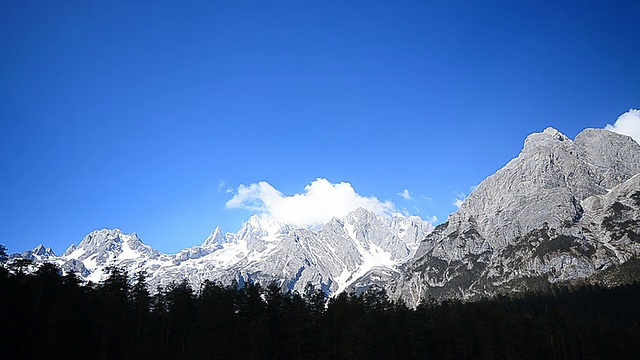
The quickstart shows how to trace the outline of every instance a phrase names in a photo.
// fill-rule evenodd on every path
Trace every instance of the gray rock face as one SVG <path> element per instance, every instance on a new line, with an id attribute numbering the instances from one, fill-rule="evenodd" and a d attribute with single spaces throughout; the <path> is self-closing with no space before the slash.
<path id="1" fill-rule="evenodd" d="M 639 251 L 634 237 L 637 232 L 638 206 L 632 198 L 639 189 L 637 175 L 640 171 L 640 145 L 628 137 L 604 130 L 588 129 L 581 132 L 573 142 L 555 129 L 548 128 L 541 132 L 529 136 L 521 153 L 495 174 L 483 181 L 446 223 L 439 226 L 421 243 L 413 260 L 407 265 L 404 274 L 389 281 L 390 291 L 413 305 L 427 295 L 438 297 L 469 297 L 494 293 L 502 290 L 527 288 L 527 282 L 544 281 L 559 281 L 589 277 L 599 270 L 624 261 Z"/>

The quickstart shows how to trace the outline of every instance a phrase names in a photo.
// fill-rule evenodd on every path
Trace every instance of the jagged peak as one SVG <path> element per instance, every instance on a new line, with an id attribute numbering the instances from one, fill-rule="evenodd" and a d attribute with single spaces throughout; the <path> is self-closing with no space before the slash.
<path id="1" fill-rule="evenodd" d="M 90 235 L 95 234 L 123 234 L 122 230 L 120 228 L 116 228 L 110 229 L 105 228 L 101 229 L 97 229 L 91 232 Z"/>
<path id="2" fill-rule="evenodd" d="M 618 134 L 611 131 L 605 129 L 597 128 L 586 128 L 580 132 L 576 137 L 576 140 L 580 137 L 591 134 L 599 133 L 606 134 Z"/>
<path id="3" fill-rule="evenodd" d="M 640 144 L 636 142 L 633 138 L 627 135 L 619 133 L 605 129 L 593 128 L 586 128 L 577 135 L 575 139 L 576 144 L 589 144 L 595 142 L 605 141 L 612 142 L 616 142 L 628 146 L 636 148 L 640 148 Z"/>
<path id="4" fill-rule="evenodd" d="M 42 244 L 37 245 L 32 251 L 33 255 L 44 256 L 56 256 L 52 249 L 50 247 L 46 247 Z"/>
<path id="5" fill-rule="evenodd" d="M 267 237 L 273 238 L 277 238 L 280 233 L 288 231 L 289 227 L 271 218 L 267 218 L 254 214 L 242 225 L 239 231 L 236 235 L 236 239 L 240 240 L 242 239 L 250 241 Z"/>
<path id="6" fill-rule="evenodd" d="M 540 146 L 550 146 L 557 145 L 561 143 L 569 144 L 573 142 L 565 135 L 556 129 L 552 127 L 548 127 L 542 132 L 532 133 L 525 139 L 523 152 L 531 148 L 536 148 Z"/>
<path id="7" fill-rule="evenodd" d="M 565 135 L 556 129 L 552 127 L 548 127 L 544 129 L 543 134 L 544 134 L 553 138 L 554 138 L 559 141 L 565 141 L 570 139 Z"/>
<path id="8" fill-rule="evenodd" d="M 245 228 L 257 229 L 261 229 L 265 227 L 266 223 L 271 223 L 271 221 L 267 219 L 265 219 L 256 214 L 253 214 L 243 225 L 242 227 Z"/>
<path id="9" fill-rule="evenodd" d="M 100 244 L 105 243 L 111 242 L 115 243 L 132 242 L 130 241 L 142 243 L 135 232 L 130 234 L 124 234 L 119 228 L 109 229 L 104 228 L 102 229 L 93 231 L 84 237 L 82 241 L 75 248 L 81 248 L 94 247 Z"/>
<path id="10" fill-rule="evenodd" d="M 222 233 L 221 229 L 218 225 L 210 234 L 207 238 L 203 243 L 202 246 L 209 246 L 221 244 L 224 242 L 224 237 Z"/>
<path id="11" fill-rule="evenodd" d="M 341 227 L 344 226 L 344 220 L 337 217 L 333 216 L 335 217 L 330 218 L 332 219 L 325 225 L 337 225 Z"/>
<path id="12" fill-rule="evenodd" d="M 37 245 L 32 251 L 35 253 L 42 252 L 44 252 L 45 248 L 43 244 L 41 244 Z"/>
<path id="13" fill-rule="evenodd" d="M 543 131 L 530 134 L 525 140 L 524 148 L 525 148 L 542 144 L 564 143 L 567 145 L 574 143 L 587 144 L 593 142 L 598 142 L 604 139 L 620 142 L 633 144 L 631 146 L 637 145 L 633 139 L 626 135 L 617 133 L 606 129 L 598 128 L 587 128 L 583 130 L 576 136 L 574 142 L 564 134 L 553 127 L 546 127 Z"/>
<path id="14" fill-rule="evenodd" d="M 358 207 L 358 208 L 351 212 L 351 214 L 360 215 L 375 215 L 373 212 L 363 207 Z"/>
<path id="15" fill-rule="evenodd" d="M 368 222 L 373 219 L 377 219 L 380 217 L 372 211 L 359 206 L 357 209 L 351 212 L 344 217 L 344 221 L 349 222 L 357 222 L 364 221 Z"/>

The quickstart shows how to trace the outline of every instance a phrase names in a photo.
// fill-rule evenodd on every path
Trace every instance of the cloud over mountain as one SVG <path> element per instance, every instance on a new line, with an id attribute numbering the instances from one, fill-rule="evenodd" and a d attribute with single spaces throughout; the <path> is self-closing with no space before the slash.
<path id="1" fill-rule="evenodd" d="M 605 128 L 606 129 L 614 132 L 632 137 L 636 142 L 640 143 L 640 110 L 635 109 L 631 109 L 619 117 L 613 125 L 607 124 Z"/>
<path id="2" fill-rule="evenodd" d="M 461 208 L 460 207 L 466 198 L 467 197 L 466 194 L 462 193 L 458 193 L 453 201 L 453 205 L 457 207 L 457 208 Z"/>
<path id="3" fill-rule="evenodd" d="M 270 184 L 264 181 L 248 185 L 240 185 L 232 198 L 226 204 L 226 208 L 238 208 L 251 210 L 257 212 L 260 216 L 267 217 L 287 224 L 299 226 L 311 226 L 327 223 L 333 217 L 341 218 L 360 207 L 364 208 L 378 215 L 389 215 L 397 213 L 395 206 L 391 201 L 381 201 L 374 197 L 362 196 L 356 192 L 350 183 L 344 182 L 334 184 L 323 178 L 319 178 L 303 188 L 305 192 L 289 196 L 284 195 Z"/>
<path id="4" fill-rule="evenodd" d="M 411 200 L 412 198 L 411 194 L 408 189 L 404 189 L 403 191 L 397 194 L 398 195 L 406 200 Z"/>

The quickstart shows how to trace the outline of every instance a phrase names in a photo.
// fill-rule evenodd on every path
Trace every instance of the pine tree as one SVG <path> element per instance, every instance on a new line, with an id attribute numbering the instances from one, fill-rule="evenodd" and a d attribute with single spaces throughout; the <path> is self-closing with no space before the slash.
<path id="1" fill-rule="evenodd" d="M 196 318 L 196 308 L 195 295 L 191 286 L 188 281 L 185 279 L 179 283 L 175 283 L 170 286 L 166 294 L 165 298 L 167 302 L 168 315 L 166 327 L 166 338 L 165 349 L 169 357 L 183 359 L 190 358 L 190 345 L 191 331 Z"/>
<path id="2" fill-rule="evenodd" d="M 145 340 L 148 333 L 148 329 L 150 317 L 151 297 L 146 280 L 146 273 L 143 269 L 136 273 L 135 278 L 131 286 L 129 296 L 129 302 L 132 308 L 134 330 L 132 338 L 132 358 L 137 358 L 141 356 L 145 353 Z"/>
<path id="3" fill-rule="evenodd" d="M 104 359 L 118 357 L 123 357 L 125 346 L 128 342 L 127 336 L 131 327 L 131 320 L 129 302 L 128 303 L 130 288 L 128 278 L 124 270 L 115 266 L 111 266 L 106 268 L 105 272 L 109 275 L 100 285 L 97 290 L 98 319 L 98 323 L 100 343 L 100 357 Z"/>
<path id="4" fill-rule="evenodd" d="M 8 259 L 7 249 L 5 245 L 1 244 L 0 245 L 0 264 L 1 264 L 5 263 Z"/>

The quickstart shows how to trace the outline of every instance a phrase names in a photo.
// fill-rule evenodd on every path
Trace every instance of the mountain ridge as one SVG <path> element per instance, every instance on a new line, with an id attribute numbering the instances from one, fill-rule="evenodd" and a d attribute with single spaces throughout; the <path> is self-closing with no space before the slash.
<path id="1" fill-rule="evenodd" d="M 143 270 L 147 273 L 150 287 L 164 286 L 186 279 L 196 288 L 206 280 L 219 281 L 224 283 L 254 281 L 264 284 L 276 280 L 283 288 L 302 292 L 307 283 L 311 283 L 332 294 L 342 291 L 354 277 L 376 266 L 392 271 L 411 256 L 417 248 L 417 244 L 434 226 L 416 216 L 394 216 L 390 218 L 379 216 L 360 207 L 341 219 L 334 218 L 328 223 L 316 229 L 295 227 L 253 215 L 245 222 L 237 233 L 223 234 L 218 226 L 201 244 L 184 249 L 174 254 L 161 253 L 141 241 L 135 233 L 125 234 L 119 229 L 106 229 L 96 230 L 84 237 L 80 243 L 71 245 L 60 257 L 52 253 L 45 257 L 32 257 L 33 260 L 55 262 L 66 272 L 75 272 L 87 281 L 100 282 L 106 275 L 106 268 L 113 265 L 124 267 L 130 274 Z"/>
<path id="2" fill-rule="evenodd" d="M 123 234 L 119 229 L 94 231 L 59 257 L 41 246 L 22 255 L 38 261 L 55 261 L 66 271 L 79 273 L 85 280 L 100 282 L 108 265 L 124 266 L 129 272 L 147 271 L 151 287 L 163 286 L 186 278 L 195 287 L 207 280 L 223 282 L 278 282 L 284 290 L 302 291 L 309 282 L 329 294 L 350 291 L 361 292 L 373 285 L 384 287 L 391 296 L 414 307 L 426 297 L 468 299 L 511 291 L 523 291 L 544 283 L 596 279 L 600 272 L 615 273 L 615 268 L 638 256 L 640 247 L 640 145 L 630 137 L 601 129 L 585 129 L 572 140 L 554 128 L 550 127 L 526 137 L 522 151 L 500 169 L 479 184 L 447 221 L 435 227 L 418 217 L 382 217 L 360 208 L 341 218 L 334 218 L 324 225 L 312 228 L 295 227 L 254 215 L 245 222 L 237 233 L 223 233 L 217 226 L 201 244 L 184 249 L 174 254 L 164 254 L 143 243 L 135 234 Z"/>

